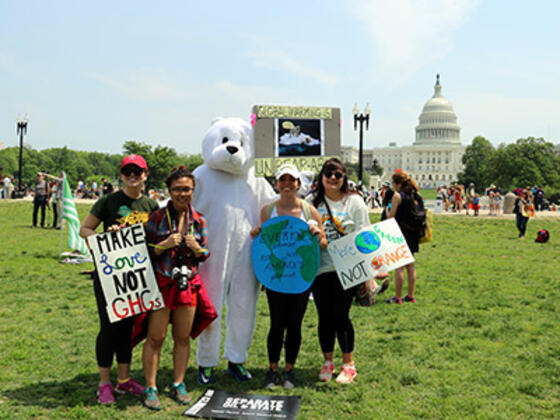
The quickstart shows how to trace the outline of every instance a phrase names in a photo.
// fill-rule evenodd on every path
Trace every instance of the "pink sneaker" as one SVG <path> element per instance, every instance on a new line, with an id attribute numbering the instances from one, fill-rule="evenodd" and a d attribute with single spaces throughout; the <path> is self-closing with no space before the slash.
<path id="1" fill-rule="evenodd" d="M 357 374 L 357 371 L 353 363 L 352 365 L 349 364 L 344 364 L 341 366 L 341 370 L 337 378 L 336 377 L 336 382 L 340 384 L 348 384 L 352 383 L 354 379 Z"/>
<path id="2" fill-rule="evenodd" d="M 136 395 L 143 395 L 144 391 L 144 387 L 139 384 L 135 379 L 129 377 L 129 380 L 124 383 L 118 382 L 115 391 L 120 394 L 127 394 L 125 393 Z"/>
<path id="3" fill-rule="evenodd" d="M 100 384 L 97 392 L 98 402 L 98 403 L 103 404 L 110 404 L 115 402 L 112 385 L 109 383 L 105 383 L 107 384 Z"/>
<path id="4" fill-rule="evenodd" d="M 327 382 L 331 380 L 334 372 L 335 367 L 333 362 L 331 361 L 326 360 L 323 365 L 319 375 L 319 379 L 324 382 Z"/>

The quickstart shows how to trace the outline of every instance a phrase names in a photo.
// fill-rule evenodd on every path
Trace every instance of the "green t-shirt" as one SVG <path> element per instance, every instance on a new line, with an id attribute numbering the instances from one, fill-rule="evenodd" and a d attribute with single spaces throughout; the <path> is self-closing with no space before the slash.
<path id="1" fill-rule="evenodd" d="M 159 208 L 157 202 L 143 195 L 138 199 L 133 199 L 129 197 L 121 190 L 107 195 L 99 199 L 93 206 L 90 213 L 99 219 L 103 222 L 103 230 L 107 231 L 108 227 L 114 224 L 129 226 L 139 223 L 145 223 L 148 219 L 151 213 Z"/>

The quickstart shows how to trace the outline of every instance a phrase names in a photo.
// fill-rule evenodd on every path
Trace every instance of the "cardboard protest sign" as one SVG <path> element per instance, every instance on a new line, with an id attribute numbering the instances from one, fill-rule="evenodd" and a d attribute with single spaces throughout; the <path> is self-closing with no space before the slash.
<path id="1" fill-rule="evenodd" d="M 287 163 L 293 163 L 301 171 L 319 172 L 323 162 L 332 157 L 340 156 L 340 109 L 328 107 L 283 106 L 267 105 L 254 105 L 251 120 L 254 126 L 255 150 L 255 175 L 260 176 L 267 176 L 274 175 L 280 165 Z"/>
<path id="2" fill-rule="evenodd" d="M 299 409 L 301 401 L 301 397 L 297 396 L 278 396 L 262 395 L 240 394 L 231 393 L 224 391 L 209 389 L 198 400 L 182 414 L 189 417 L 205 418 L 236 419 L 283 419 L 285 420 L 296 419 Z"/>
<path id="3" fill-rule="evenodd" d="M 389 272 L 413 262 L 414 258 L 395 219 L 391 218 L 347 235 L 330 243 L 327 248 L 335 266 L 340 281 L 345 290 L 372 278 L 380 271 Z"/>
<path id="4" fill-rule="evenodd" d="M 308 289 L 314 280 L 319 267 L 320 250 L 317 237 L 309 233 L 309 225 L 301 219 L 290 216 L 278 216 L 268 220 L 262 225 L 261 232 L 253 241 L 252 248 L 252 261 L 257 280 L 267 288 L 277 292 L 288 293 L 301 293 Z"/>
<path id="5" fill-rule="evenodd" d="M 88 243 L 91 249 L 107 305 L 106 309 L 110 322 L 115 322 L 128 317 L 152 310 L 163 308 L 164 305 L 149 257 L 144 230 L 142 224 L 138 224 L 113 232 L 108 232 L 88 237 Z"/>

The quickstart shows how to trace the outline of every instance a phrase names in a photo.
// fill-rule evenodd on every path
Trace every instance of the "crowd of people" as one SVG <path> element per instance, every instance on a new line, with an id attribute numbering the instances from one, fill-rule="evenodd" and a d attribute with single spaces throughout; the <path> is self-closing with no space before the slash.
<path id="1" fill-rule="evenodd" d="M 180 404 L 187 404 L 190 400 L 184 381 L 193 329 L 193 317 L 202 304 L 212 306 L 205 289 L 205 279 L 198 274 L 198 264 L 212 257 L 208 251 L 208 225 L 205 218 L 192 207 L 191 200 L 196 187 L 193 175 L 186 168 L 173 169 L 166 181 L 171 200 L 162 208 L 142 192 L 148 173 L 148 168 L 142 156 L 131 155 L 124 158 L 121 164 L 122 189 L 104 196 L 97 200 L 81 226 L 80 233 L 83 238 L 96 234 L 96 228 L 102 224 L 105 232 L 115 231 L 127 226 L 128 219 L 122 209 L 136 213 L 134 221 L 143 220 L 157 281 L 165 303 L 165 308 L 148 313 L 144 324 L 146 338 L 142 356 L 145 380 L 145 387 L 129 375 L 133 344 L 133 333 L 139 321 L 129 317 L 110 324 L 108 319 L 105 300 L 97 272 L 93 276 L 100 326 L 96 342 L 96 354 L 99 371 L 98 402 L 105 404 L 115 402 L 115 393 L 127 393 L 144 396 L 144 405 L 154 411 L 161 408 L 156 380 L 162 345 L 170 322 L 172 321 L 174 382 L 169 386 L 174 399 Z M 319 272 L 310 289 L 302 293 L 290 294 L 266 290 L 270 313 L 270 328 L 267 339 L 268 369 L 262 386 L 269 389 L 279 385 L 289 389 L 298 385 L 294 369 L 302 339 L 301 326 L 311 292 L 318 314 L 318 345 L 323 355 L 323 364 L 318 374 L 319 381 L 330 381 L 336 373 L 336 383 L 345 384 L 352 383 L 357 374 L 353 351 L 356 333 L 349 314 L 356 289 L 343 290 L 332 261 L 326 250 L 327 244 L 370 223 L 367 207 L 360 196 L 350 190 L 344 164 L 336 158 L 326 161 L 319 174 L 316 191 L 305 200 L 297 196 L 302 177 L 295 166 L 286 164 L 276 174 L 274 185 L 279 194 L 278 200 L 262 208 L 260 218 L 261 223 L 275 216 L 286 215 L 297 217 L 308 224 L 310 233 L 318 237 L 321 251 Z M 405 200 L 405 190 L 415 183 L 409 178 L 394 178 L 395 190 L 403 189 L 403 195 L 396 194 L 388 217 L 395 217 L 399 223 L 404 208 L 397 199 Z M 186 287 L 181 287 L 171 273 L 178 260 L 189 268 L 193 276 Z M 414 302 L 414 265 L 406 267 L 409 278 L 408 302 Z M 342 352 L 340 368 L 335 368 L 334 349 L 337 340 Z M 114 388 L 111 382 L 111 367 L 115 356 L 117 363 L 117 382 Z M 251 237 L 259 236 L 261 229 L 260 223 L 251 230 Z M 279 366 L 282 348 L 284 348 L 284 368 L 281 374 Z M 380 272 L 376 277 L 388 283 L 388 273 Z M 211 322 L 215 314 L 210 313 L 206 323 Z"/>
<path id="2" fill-rule="evenodd" d="M 173 169 L 166 179 L 168 202 L 162 207 L 144 191 L 149 172 L 145 160 L 140 155 L 129 155 L 123 159 L 120 168 L 121 189 L 114 190 L 111 184 L 104 179 L 100 189 L 92 188 L 100 196 L 81 225 L 80 234 L 84 239 L 94 234 L 101 224 L 104 232 L 116 231 L 128 226 L 130 220 L 144 224 L 151 260 L 165 307 L 142 315 L 142 322 L 132 317 L 111 323 L 106 312 L 106 303 L 98 273 L 93 273 L 93 286 L 99 318 L 99 332 L 96 340 L 95 351 L 99 370 L 98 403 L 107 404 L 115 401 L 115 393 L 126 393 L 144 396 L 144 405 L 153 410 L 161 409 L 157 380 L 161 349 L 171 322 L 173 343 L 173 382 L 169 385 L 172 396 L 180 405 L 190 402 L 184 379 L 190 352 L 190 339 L 195 337 L 218 316 L 197 267 L 209 258 L 208 222 L 191 204 L 196 185 L 194 174 L 183 167 Z M 296 217 L 307 223 L 311 234 L 317 236 L 320 247 L 320 263 L 317 275 L 309 290 L 299 293 L 283 293 L 266 289 L 270 320 L 270 326 L 266 342 L 269 364 L 262 384 L 267 390 L 279 386 L 290 389 L 298 385 L 295 367 L 302 340 L 302 323 L 311 294 L 318 314 L 318 346 L 323 356 L 323 363 L 318 372 L 318 380 L 327 382 L 333 379 L 340 384 L 352 384 L 358 372 L 354 357 L 355 330 L 351 318 L 351 309 L 357 288 L 343 289 L 332 260 L 326 248 L 329 243 L 370 224 L 368 205 L 382 207 L 381 220 L 394 218 L 399 225 L 412 255 L 419 251 L 419 232 L 408 224 L 414 200 L 420 199 L 416 182 L 400 169 L 377 191 L 365 192 L 348 179 L 345 165 L 336 157 L 325 161 L 307 197 L 301 195 L 302 175 L 293 164 L 282 165 L 275 175 L 274 186 L 278 194 L 278 199 L 260 210 L 260 223 L 252 228 L 250 235 L 254 239 L 261 233 L 261 225 L 271 218 L 286 215 Z M 58 177 L 39 172 L 34 186 L 33 226 L 45 223 L 45 208 L 50 201 L 53 205 L 53 227 L 58 227 L 59 210 L 54 211 L 62 201 L 62 173 Z M 463 185 L 441 186 L 437 192 L 445 210 L 478 214 L 481 199 L 472 183 L 466 189 Z M 541 207 L 544 194 L 539 188 L 518 190 L 514 210 L 520 239 L 524 237 L 529 219 L 537 204 Z M 385 301 L 392 304 L 415 303 L 416 269 L 414 262 L 395 270 L 395 295 Z M 143 328 L 144 343 L 142 357 L 145 387 L 129 375 L 137 325 Z M 490 213 L 498 215 L 501 210 L 501 193 L 492 185 L 484 191 L 490 203 Z M 185 285 L 179 284 L 172 270 L 179 265 L 187 267 L 190 281 Z M 337 341 L 343 356 L 338 369 L 333 356 Z M 205 312 L 204 324 L 195 326 L 195 315 L 203 307 Z M 383 282 L 382 292 L 388 287 L 389 275 L 381 271 L 376 278 Z M 117 382 L 114 388 L 111 380 L 111 370 L 115 357 L 117 364 Z M 252 380 L 241 364 L 235 367 L 241 370 L 240 380 Z M 77 193 L 82 195 L 90 189 L 83 183 L 78 184 Z M 280 368 L 281 349 L 284 349 L 284 367 Z M 407 292 L 403 294 L 405 271 L 407 279 Z"/>

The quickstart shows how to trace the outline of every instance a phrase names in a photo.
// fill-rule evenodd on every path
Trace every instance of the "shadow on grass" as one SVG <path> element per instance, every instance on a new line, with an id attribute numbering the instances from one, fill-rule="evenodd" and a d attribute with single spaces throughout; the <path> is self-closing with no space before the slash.
<path id="1" fill-rule="evenodd" d="M 71 379 L 64 381 L 41 381 L 16 388 L 2 391 L 2 396 L 16 405 L 51 409 L 81 406 L 85 407 L 98 405 L 96 393 L 99 377 L 97 373 L 81 374 Z M 196 381 L 197 367 L 188 367 L 185 378 L 189 393 L 193 392 L 193 400 L 210 388 L 234 393 L 275 394 L 285 394 L 286 390 L 280 386 L 272 390 L 264 390 L 262 386 L 267 368 L 250 369 L 254 380 L 240 384 L 221 367 L 215 370 L 216 383 L 208 387 L 199 385 Z M 317 377 L 318 369 L 299 369 L 295 370 L 298 387 L 288 393 L 297 395 L 302 392 L 302 388 L 326 391 L 330 388 L 326 384 L 319 382 Z M 173 370 L 168 368 L 158 370 L 158 388 L 161 396 L 167 396 L 173 379 Z M 125 410 L 130 406 L 137 406 L 142 403 L 142 396 L 120 395 L 115 393 L 116 402 L 114 405 L 116 409 Z M 138 369 L 131 372 L 132 376 L 143 383 L 143 371 Z"/>

